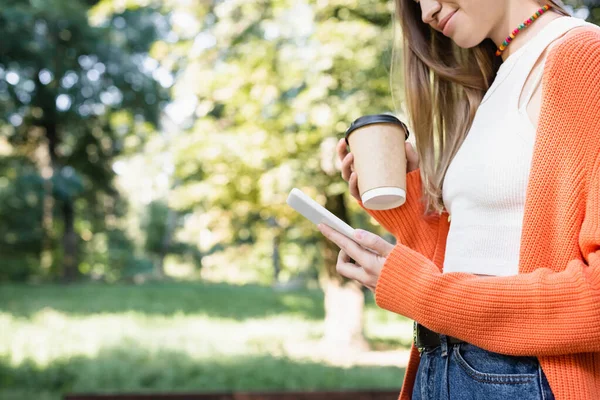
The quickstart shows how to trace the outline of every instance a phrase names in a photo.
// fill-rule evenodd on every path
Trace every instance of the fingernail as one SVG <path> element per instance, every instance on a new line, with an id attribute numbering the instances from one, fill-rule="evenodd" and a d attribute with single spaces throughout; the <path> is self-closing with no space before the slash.
<path id="1" fill-rule="evenodd" d="M 356 229 L 354 234 L 355 238 L 359 239 L 363 239 L 364 237 L 364 231 L 359 229 Z"/>

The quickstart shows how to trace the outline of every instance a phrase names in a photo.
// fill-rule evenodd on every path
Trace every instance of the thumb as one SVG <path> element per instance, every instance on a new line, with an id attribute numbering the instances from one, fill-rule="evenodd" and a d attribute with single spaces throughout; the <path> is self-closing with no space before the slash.
<path id="1" fill-rule="evenodd" d="M 357 243 L 363 247 L 370 249 L 381 256 L 387 257 L 392 250 L 394 246 L 379 236 L 373 233 L 360 229 L 356 229 L 354 234 L 354 238 Z"/>

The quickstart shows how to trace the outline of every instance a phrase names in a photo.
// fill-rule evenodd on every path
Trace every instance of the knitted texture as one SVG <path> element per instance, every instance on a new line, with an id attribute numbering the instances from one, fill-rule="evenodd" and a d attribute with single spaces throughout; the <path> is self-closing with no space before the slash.
<path id="1" fill-rule="evenodd" d="M 407 202 L 399 208 L 383 211 L 367 210 L 381 225 L 396 237 L 398 243 L 386 260 L 376 288 L 376 302 L 380 307 L 416 320 L 434 331 L 459 338 L 490 351 L 511 355 L 530 355 L 538 358 L 557 400 L 600 400 L 600 29 L 585 27 L 570 33 L 551 49 L 544 67 L 542 104 L 529 180 L 524 215 L 518 276 L 487 277 L 458 272 L 442 274 L 442 269 L 449 224 L 447 213 L 425 217 L 422 202 L 422 190 L 419 169 L 407 175 Z M 413 346 L 400 399 L 410 400 L 420 356 Z"/>

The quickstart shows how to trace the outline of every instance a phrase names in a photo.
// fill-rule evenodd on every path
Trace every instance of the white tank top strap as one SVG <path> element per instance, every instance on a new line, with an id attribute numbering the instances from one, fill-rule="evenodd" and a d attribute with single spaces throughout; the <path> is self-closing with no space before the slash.
<path id="1" fill-rule="evenodd" d="M 506 105 L 510 109 L 517 110 L 518 98 L 514 101 L 515 93 L 520 94 L 533 65 L 549 44 L 572 28 L 586 24 L 593 25 L 577 18 L 568 16 L 564 16 L 553 20 L 549 23 L 531 39 L 507 58 L 501 65 L 492 84 L 483 97 L 481 104 L 485 103 L 505 80 L 510 76 L 511 84 L 515 89 L 509 99 L 514 103 Z M 519 68 L 515 69 L 518 64 Z"/>
<path id="2" fill-rule="evenodd" d="M 525 84 L 530 73 L 539 58 L 550 44 L 573 28 L 583 26 L 589 23 L 581 19 L 573 17 L 565 16 L 556 19 L 550 22 L 540 33 L 527 43 L 527 48 L 520 56 L 518 62 L 519 68 L 512 71 L 511 79 L 513 79 L 514 94 L 508 97 L 514 104 L 506 105 L 517 111 L 519 100 Z M 533 83 L 523 99 L 522 104 L 527 105 L 530 99 L 543 76 L 544 59 L 540 68 L 536 73 Z"/>
<path id="3" fill-rule="evenodd" d="M 545 60 L 543 60 L 541 65 L 538 68 L 533 78 L 532 82 L 527 91 L 522 98 L 523 99 L 519 108 L 525 108 L 529 103 L 534 92 L 541 82 L 543 75 Z M 517 99 L 518 101 L 518 96 Z"/>

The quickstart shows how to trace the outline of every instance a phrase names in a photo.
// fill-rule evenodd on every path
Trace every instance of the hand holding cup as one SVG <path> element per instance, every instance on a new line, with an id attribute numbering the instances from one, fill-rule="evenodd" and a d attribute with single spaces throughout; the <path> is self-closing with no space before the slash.
<path id="1" fill-rule="evenodd" d="M 341 138 L 337 145 L 337 153 L 341 163 L 341 175 L 344 180 L 349 183 L 349 189 L 350 193 L 355 199 L 360 200 L 360 196 L 358 188 L 358 179 L 353 167 L 354 157 L 352 153 L 348 151 L 348 147 L 344 138 Z M 405 147 L 407 159 L 407 172 L 411 172 L 419 168 L 419 157 L 417 152 L 410 142 L 406 142 Z"/>
<path id="2" fill-rule="evenodd" d="M 378 115 L 358 118 L 350 127 L 345 138 L 340 139 L 336 148 L 338 156 L 341 162 L 341 174 L 343 179 L 349 183 L 350 194 L 356 199 L 363 202 L 366 208 L 381 209 L 388 209 L 403 204 L 405 197 L 405 173 L 417 170 L 419 163 L 418 154 L 410 143 L 405 141 L 404 133 L 408 138 L 408 131 L 404 125 L 394 117 Z M 356 146 L 357 151 L 352 152 L 348 151 L 349 138 L 352 145 Z M 361 161 L 357 172 L 355 154 L 358 152 Z M 400 160 L 405 161 L 407 165 L 397 164 Z M 362 178 L 359 186 L 359 170 Z"/>

